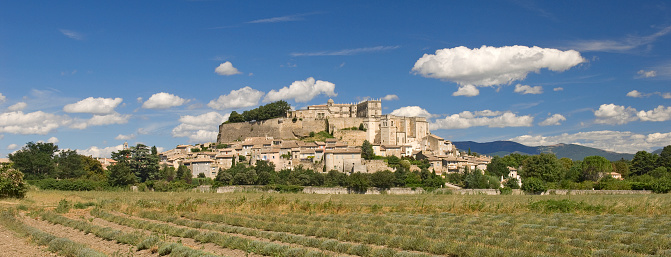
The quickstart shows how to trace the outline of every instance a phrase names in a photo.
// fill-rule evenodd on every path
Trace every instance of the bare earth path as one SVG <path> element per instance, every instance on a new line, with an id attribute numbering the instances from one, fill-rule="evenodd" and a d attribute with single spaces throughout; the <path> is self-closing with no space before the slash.
<path id="1" fill-rule="evenodd" d="M 2 249 L 0 252 L 0 257 L 14 257 L 25 256 L 29 257 L 56 256 L 55 254 L 47 251 L 45 247 L 30 243 L 25 239 L 15 236 L 12 231 L 0 226 L 0 249 Z"/>

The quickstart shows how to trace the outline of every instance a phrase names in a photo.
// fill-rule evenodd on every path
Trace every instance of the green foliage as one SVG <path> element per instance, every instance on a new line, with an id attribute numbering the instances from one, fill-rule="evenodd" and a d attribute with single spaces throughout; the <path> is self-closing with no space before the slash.
<path id="1" fill-rule="evenodd" d="M 581 164 L 583 179 L 586 180 L 596 181 L 600 179 L 604 174 L 612 172 L 612 166 L 610 161 L 603 157 L 599 156 L 589 156 L 585 157 Z"/>
<path id="2" fill-rule="evenodd" d="M 507 188 L 514 189 L 520 189 L 520 186 L 518 182 L 519 182 L 517 178 L 509 178 L 506 182 L 504 186 Z"/>
<path id="3" fill-rule="evenodd" d="M 613 162 L 613 171 L 618 173 L 622 175 L 623 178 L 625 178 L 629 177 L 630 174 L 629 161 L 623 159 Z"/>
<path id="4" fill-rule="evenodd" d="M 550 199 L 541 201 L 533 202 L 529 204 L 529 209 L 535 211 L 546 213 L 556 213 L 558 212 L 563 213 L 580 212 L 597 213 L 601 213 L 605 208 L 605 206 L 599 205 L 594 205 L 588 204 L 584 202 L 578 202 L 567 199 L 559 200 Z"/>
<path id="5" fill-rule="evenodd" d="M 368 140 L 364 140 L 364 141 L 361 147 L 361 157 L 365 159 L 366 160 L 370 160 L 374 159 L 375 156 L 374 151 L 372 145 Z"/>
<path id="6" fill-rule="evenodd" d="M 109 189 L 109 186 L 106 180 L 101 180 L 83 179 L 63 179 L 62 180 L 52 179 L 32 180 L 28 182 L 34 185 L 41 189 L 46 190 L 53 190 L 76 191 L 99 191 Z"/>
<path id="7" fill-rule="evenodd" d="M 668 169 L 669 170 L 671 170 L 671 145 L 668 145 L 663 148 L 657 159 L 657 166 L 660 167 L 664 167 Z"/>
<path id="8" fill-rule="evenodd" d="M 494 156 L 491 161 L 487 166 L 487 170 L 486 168 L 487 173 L 495 176 L 500 177 L 502 176 L 507 177 L 509 173 L 508 165 L 507 165 L 503 159 L 503 158 L 496 156 Z"/>
<path id="9" fill-rule="evenodd" d="M 251 110 L 245 111 L 241 114 L 234 111 L 230 114 L 229 119 L 224 123 L 235 123 L 249 121 L 261 121 L 286 116 L 287 111 L 291 110 L 290 105 L 285 101 L 281 100 L 279 101 L 270 103 L 256 108 Z"/>
<path id="10" fill-rule="evenodd" d="M 524 178 L 528 178 L 533 177 L 541 179 L 547 182 L 556 182 L 560 181 L 563 176 L 563 171 L 561 165 L 554 154 L 541 153 L 541 154 L 528 157 L 523 162 L 523 167 L 520 171 L 520 176 Z"/>
<path id="11" fill-rule="evenodd" d="M 388 189 L 394 186 L 396 181 L 396 178 L 392 172 L 388 170 L 384 170 L 386 171 L 378 171 L 370 175 L 371 184 L 374 188 L 375 187 L 382 189 Z"/>
<path id="12" fill-rule="evenodd" d="M 58 152 L 58 146 L 52 143 L 44 143 L 40 142 L 36 143 L 32 142 L 28 142 L 24 147 L 16 152 L 8 155 L 10 161 L 14 164 L 14 168 L 24 173 L 27 179 L 37 179 L 53 177 L 56 175 L 56 164 L 54 160 L 55 153 Z"/>
<path id="13" fill-rule="evenodd" d="M 347 187 L 357 192 L 366 192 L 371 183 L 369 175 L 364 173 L 357 172 L 348 176 L 347 181 Z"/>
<path id="14" fill-rule="evenodd" d="M 324 182 L 324 185 L 330 187 L 337 187 L 335 186 L 346 187 L 347 185 L 347 175 L 344 173 L 340 172 L 336 170 L 331 170 L 326 174 Z"/>
<path id="15" fill-rule="evenodd" d="M 363 123 L 360 123 L 359 128 L 358 126 L 358 130 L 365 131 L 366 131 L 366 129 Z"/>
<path id="16" fill-rule="evenodd" d="M 524 191 L 528 193 L 535 194 L 539 194 L 547 190 L 547 188 L 546 184 L 542 179 L 535 177 L 530 177 L 526 178 L 523 178 L 522 183 L 522 187 L 520 188 Z"/>
<path id="17" fill-rule="evenodd" d="M 109 167 L 109 172 L 108 183 L 112 186 L 117 187 L 121 187 L 133 184 L 135 183 L 137 178 L 133 172 L 128 164 L 124 162 L 121 162 L 116 164 Z"/>
<path id="18" fill-rule="evenodd" d="M 65 199 L 61 199 L 56 209 L 54 210 L 58 213 L 65 213 L 69 212 L 72 207 L 72 204 Z"/>
<path id="19" fill-rule="evenodd" d="M 224 123 L 235 123 L 244 122 L 245 120 L 244 116 L 236 111 L 232 111 L 228 119 L 229 120 Z"/>
<path id="20" fill-rule="evenodd" d="M 463 179 L 463 183 L 465 188 L 472 189 L 496 189 L 500 187 L 500 182 L 497 176 L 492 176 L 484 175 L 482 171 L 476 169 L 472 171 L 468 170 L 464 171 Z"/>
<path id="21" fill-rule="evenodd" d="M 11 164 L 0 164 L 0 198 L 24 198 L 27 192 L 27 187 L 23 179 L 23 173 L 15 169 L 13 169 Z"/>
<path id="22" fill-rule="evenodd" d="M 642 175 L 646 174 L 654 169 L 657 161 L 657 155 L 652 154 L 645 151 L 638 151 L 634 156 L 631 162 L 630 172 L 635 175 Z"/>

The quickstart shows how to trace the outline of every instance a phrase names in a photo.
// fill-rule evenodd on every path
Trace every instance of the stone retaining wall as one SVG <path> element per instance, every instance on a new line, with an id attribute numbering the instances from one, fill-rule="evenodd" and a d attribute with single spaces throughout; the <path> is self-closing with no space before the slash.
<path id="1" fill-rule="evenodd" d="M 369 194 L 410 195 L 427 193 L 423 188 L 392 188 L 384 190 L 377 188 L 370 188 L 365 192 L 359 192 L 342 187 L 304 187 L 302 192 L 306 194 Z M 601 195 L 632 194 L 651 194 L 652 192 L 648 190 L 553 190 L 542 193 L 542 195 L 583 195 L 592 194 Z M 255 191 L 256 192 L 277 193 L 277 191 L 264 189 L 260 186 L 224 186 L 211 190 L 210 185 L 204 185 L 193 189 L 197 192 L 211 192 L 222 193 L 245 192 Z M 500 195 L 499 189 L 457 189 L 439 188 L 433 193 L 442 194 L 469 195 Z M 513 189 L 512 195 L 526 195 L 523 191 L 519 189 Z"/>

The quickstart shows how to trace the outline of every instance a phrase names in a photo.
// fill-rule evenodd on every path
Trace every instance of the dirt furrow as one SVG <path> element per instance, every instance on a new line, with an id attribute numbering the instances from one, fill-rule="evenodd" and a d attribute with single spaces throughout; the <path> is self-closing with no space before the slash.
<path id="1" fill-rule="evenodd" d="M 250 236 L 242 234 L 224 232 L 215 230 L 211 230 L 198 228 L 194 228 L 157 220 L 147 219 L 135 216 L 131 216 L 127 214 L 120 212 L 108 211 L 112 214 L 142 220 L 158 223 L 164 224 L 168 224 L 175 227 L 182 228 L 195 229 L 202 232 L 209 232 L 213 231 L 221 233 L 227 235 L 259 241 L 266 242 L 272 242 L 276 244 L 289 246 L 290 247 L 299 247 L 304 248 L 309 250 L 313 250 L 327 253 L 334 256 L 340 256 L 349 257 L 355 255 L 351 255 L 329 251 L 297 244 L 281 242 L 282 241 L 275 241 L 265 238 Z"/>
<path id="2" fill-rule="evenodd" d="M 46 246 L 38 246 L 38 245 L 29 243 L 26 239 L 17 236 L 9 230 L 0 226 L 0 249 L 3 249 L 0 252 L 0 257 L 12 257 L 23 256 L 32 257 L 53 256 L 57 256 L 57 255 L 46 250 Z"/>
<path id="3" fill-rule="evenodd" d="M 86 234 L 83 232 L 72 228 L 57 224 L 53 224 L 43 220 L 31 218 L 31 217 L 20 215 L 20 219 L 27 225 L 34 227 L 58 237 L 67 238 L 75 242 L 86 245 L 90 248 L 99 251 L 108 255 L 124 255 L 128 254 L 131 256 L 158 256 L 158 254 L 152 254 L 149 250 L 135 251 L 134 246 L 116 243 L 112 241 L 108 241 L 91 234 Z"/>
<path id="4" fill-rule="evenodd" d="M 262 255 L 251 254 L 247 255 L 244 251 L 224 248 L 212 243 L 201 243 L 189 238 L 174 237 L 172 236 L 166 235 L 166 241 L 175 242 L 180 242 L 185 246 L 189 247 L 218 255 L 233 257 L 244 257 L 248 256 L 253 257 L 261 257 Z M 82 220 L 82 218 L 86 220 L 91 220 L 94 225 L 108 227 L 128 233 L 139 230 L 134 228 L 111 222 L 90 215 L 89 210 L 82 210 L 74 211 L 74 210 L 62 216 L 64 216 L 76 220 Z M 151 234 L 150 231 L 141 230 L 147 234 Z"/>

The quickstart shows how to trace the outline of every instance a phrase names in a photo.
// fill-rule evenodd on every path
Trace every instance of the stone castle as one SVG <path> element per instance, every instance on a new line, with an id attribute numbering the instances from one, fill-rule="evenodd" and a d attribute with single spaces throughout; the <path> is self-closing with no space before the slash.
<path id="1" fill-rule="evenodd" d="M 368 100 L 351 104 L 337 104 L 330 98 L 327 103 L 322 105 L 312 105 L 300 110 L 288 111 L 286 117 L 254 122 L 220 124 L 217 143 L 227 143 L 243 140 L 250 137 L 270 137 L 287 140 L 291 140 L 306 136 L 312 132 L 327 131 L 339 140 L 346 142 L 352 146 L 360 146 L 365 139 L 376 146 L 376 151 L 400 151 L 402 156 L 410 156 L 413 151 L 430 151 L 437 155 L 445 155 L 456 150 L 449 142 L 430 133 L 427 119 L 423 117 L 405 117 L 386 114 L 382 114 L 381 100 Z"/>

